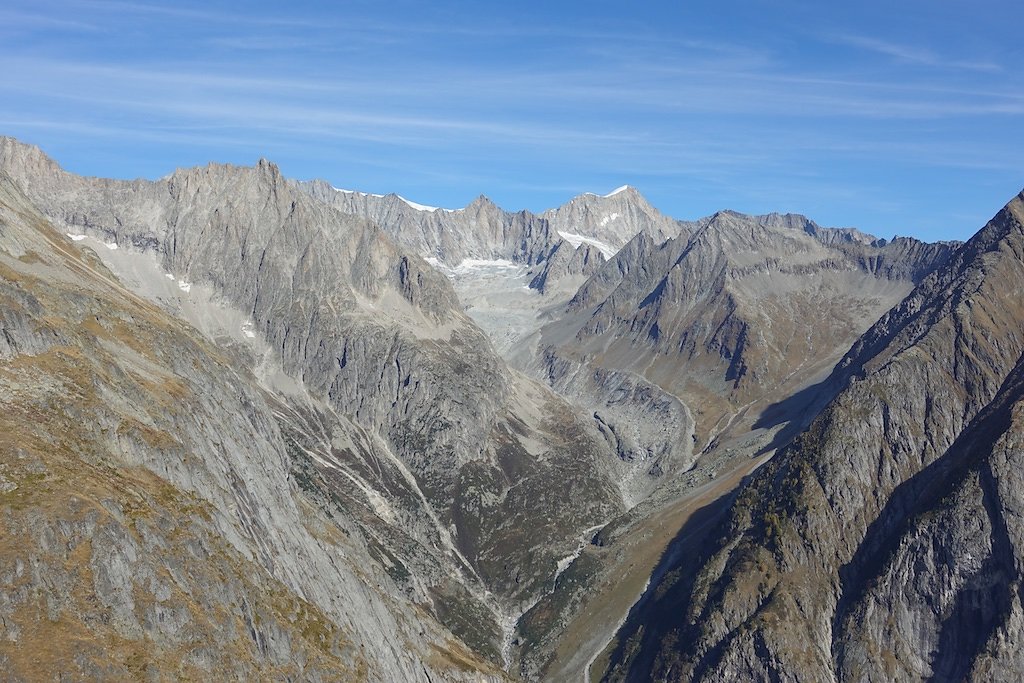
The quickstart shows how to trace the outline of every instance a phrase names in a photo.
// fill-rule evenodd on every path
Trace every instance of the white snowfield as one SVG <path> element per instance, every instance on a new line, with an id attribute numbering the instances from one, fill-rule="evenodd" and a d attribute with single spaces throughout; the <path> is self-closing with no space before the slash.
<path id="1" fill-rule="evenodd" d="M 618 250 L 610 245 L 597 239 L 573 233 L 559 231 L 558 234 L 575 248 L 579 248 L 582 244 L 586 243 L 598 249 L 607 260 L 612 258 Z"/>
<path id="2" fill-rule="evenodd" d="M 425 261 L 448 275 L 464 275 L 487 270 L 517 269 L 521 268 L 521 264 L 515 263 L 509 260 L 501 259 L 490 260 L 484 259 L 465 259 L 454 267 L 447 266 L 434 257 L 429 256 L 424 258 Z"/>
<path id="3" fill-rule="evenodd" d="M 624 185 L 617 188 L 604 196 L 605 198 L 609 198 L 627 190 L 631 187 L 628 185 Z"/>

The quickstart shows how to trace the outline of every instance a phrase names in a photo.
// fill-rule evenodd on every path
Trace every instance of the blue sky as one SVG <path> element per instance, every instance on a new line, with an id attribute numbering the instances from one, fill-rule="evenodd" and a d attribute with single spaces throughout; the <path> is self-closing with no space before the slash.
<path id="1" fill-rule="evenodd" d="M 625 183 L 638 187 L 656 207 L 678 218 L 695 218 L 725 207 L 746 212 L 795 211 L 828 225 L 855 226 L 878 235 L 911 234 L 930 239 L 966 239 L 1024 186 L 1024 61 L 1017 3 L 951 0 L 867 2 L 536 2 L 255 2 L 239 12 L 234 3 L 180 1 L 162 4 L 120 0 L 4 0 L 0 19 L 0 131 L 39 145 L 72 172 L 113 177 L 159 177 L 176 168 L 218 161 L 251 164 L 261 156 L 275 160 L 291 178 L 323 177 L 341 188 L 397 193 L 421 203 L 457 208 L 484 193 L 506 208 L 543 210 L 584 191 L 603 193 Z"/>

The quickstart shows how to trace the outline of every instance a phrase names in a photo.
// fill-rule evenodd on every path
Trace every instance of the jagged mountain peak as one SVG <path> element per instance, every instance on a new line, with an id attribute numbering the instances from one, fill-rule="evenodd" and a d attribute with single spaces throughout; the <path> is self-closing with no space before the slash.
<path id="1" fill-rule="evenodd" d="M 210 162 L 203 166 L 179 168 L 160 179 L 157 183 L 165 183 L 172 187 L 182 186 L 195 187 L 204 186 L 211 190 L 227 183 L 247 183 L 259 191 L 268 191 L 272 188 L 279 188 L 283 189 L 286 181 L 277 164 L 265 158 L 261 158 L 252 166 L 226 163 Z"/>
<path id="2" fill-rule="evenodd" d="M 679 222 L 663 214 L 653 207 L 639 191 L 627 184 L 604 196 L 590 193 L 581 194 L 560 207 L 547 210 L 540 215 L 551 223 L 553 228 L 564 237 L 573 236 L 606 246 L 604 254 L 608 257 L 640 233 L 646 233 L 659 242 L 679 235 L 683 228 Z"/>
<path id="3" fill-rule="evenodd" d="M 524 209 L 516 212 L 505 210 L 483 193 L 462 209 L 444 209 L 418 204 L 396 194 L 378 195 L 337 189 L 324 180 L 295 183 L 303 191 L 345 212 L 366 217 L 382 225 L 396 241 L 451 268 L 467 260 L 482 261 L 504 260 L 531 265 L 542 263 L 562 238 L 576 248 L 583 243 L 598 247 L 607 259 L 639 232 L 649 232 L 658 242 L 679 234 L 682 228 L 679 223 L 657 211 L 630 185 L 603 196 L 585 194 L 574 198 L 561 207 L 536 214 Z"/>
<path id="4" fill-rule="evenodd" d="M 584 192 L 574 197 L 560 207 L 556 207 L 543 213 L 556 211 L 565 206 L 573 203 L 586 205 L 595 208 L 612 206 L 624 204 L 635 204 L 648 211 L 656 211 L 644 195 L 636 188 L 630 185 L 623 185 L 606 194 L 599 194 L 591 192 Z"/>
<path id="5" fill-rule="evenodd" d="M 0 136 L 0 165 L 11 165 L 15 164 L 38 171 L 44 170 L 52 172 L 60 168 L 58 163 L 46 154 L 38 146 L 26 143 L 9 136 Z"/>
<path id="6" fill-rule="evenodd" d="M 506 213 L 507 212 L 503 209 L 487 196 L 481 193 L 468 204 L 464 209 L 468 211 L 481 211 Z"/>

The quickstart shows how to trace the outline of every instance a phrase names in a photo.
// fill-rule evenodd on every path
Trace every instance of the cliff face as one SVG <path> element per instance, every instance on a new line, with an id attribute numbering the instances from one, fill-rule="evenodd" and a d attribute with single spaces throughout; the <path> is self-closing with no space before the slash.
<path id="1" fill-rule="evenodd" d="M 1024 198 L 1018 197 L 860 338 L 827 380 L 837 394 L 805 431 L 745 485 L 719 525 L 693 556 L 675 565 L 644 608 L 623 630 L 608 678 L 673 680 L 742 678 L 790 680 L 1012 679 L 1020 674 L 1020 530 L 1016 521 L 1020 483 L 1018 460 L 1024 313 Z"/>

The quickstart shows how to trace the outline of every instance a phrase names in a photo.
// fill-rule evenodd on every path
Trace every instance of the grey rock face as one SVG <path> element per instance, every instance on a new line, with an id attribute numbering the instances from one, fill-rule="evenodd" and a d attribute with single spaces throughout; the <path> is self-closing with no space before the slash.
<path id="1" fill-rule="evenodd" d="M 1014 463 L 1018 451 L 1023 312 L 1018 302 L 1024 290 L 1024 198 L 1018 197 L 869 331 L 853 347 L 829 379 L 840 391 L 804 432 L 746 485 L 714 534 L 710 546 L 674 569 L 649 606 L 625 631 L 608 678 L 703 679 L 757 678 L 835 680 L 1009 680 L 1020 675 L 1019 529 L 1015 525 L 1020 472 Z"/>
<path id="2" fill-rule="evenodd" d="M 582 283 L 597 271 L 607 259 L 596 246 L 585 243 L 574 249 L 568 242 L 562 241 L 557 244 L 542 265 L 540 272 L 536 274 L 530 282 L 530 287 L 539 291 L 543 294 L 548 294 L 559 288 L 575 292 Z"/>

